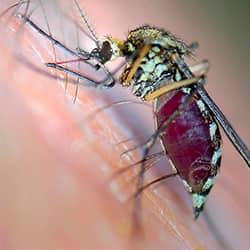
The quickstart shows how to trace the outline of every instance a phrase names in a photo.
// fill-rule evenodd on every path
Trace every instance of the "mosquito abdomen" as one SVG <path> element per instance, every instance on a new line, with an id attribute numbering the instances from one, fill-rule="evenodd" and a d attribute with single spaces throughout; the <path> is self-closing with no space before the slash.
<path id="1" fill-rule="evenodd" d="M 213 180 L 216 175 L 220 165 L 221 153 L 220 143 L 221 138 L 218 126 L 213 117 L 203 102 L 199 97 L 195 96 L 182 113 L 179 114 L 173 122 L 169 124 L 161 135 L 161 139 L 164 146 L 170 159 L 190 193 L 196 198 L 193 205 L 198 217 L 198 215 L 204 206 L 206 196 L 212 188 Z M 169 99 L 161 97 L 159 101 L 156 115 L 157 117 L 157 125 L 161 126 L 179 106 L 183 104 L 189 94 L 182 89 L 176 93 Z"/>

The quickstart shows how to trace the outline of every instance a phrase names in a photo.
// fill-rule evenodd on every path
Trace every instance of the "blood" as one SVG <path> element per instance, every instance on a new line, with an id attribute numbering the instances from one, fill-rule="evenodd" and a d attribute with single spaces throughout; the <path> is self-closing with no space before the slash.
<path id="1" fill-rule="evenodd" d="M 214 122 L 212 116 L 208 121 L 202 113 L 198 105 L 196 97 L 187 105 L 184 112 L 180 113 L 177 117 L 165 130 L 161 137 L 161 139 L 169 157 L 177 170 L 181 178 L 186 181 L 193 191 L 200 192 L 204 183 L 205 183 L 209 176 L 213 175 L 212 170 L 212 157 L 215 150 L 209 129 L 209 123 Z M 188 94 L 182 91 L 178 91 L 175 95 L 168 100 L 162 103 L 157 113 L 157 118 L 158 126 L 162 126 L 169 117 L 186 99 Z"/>

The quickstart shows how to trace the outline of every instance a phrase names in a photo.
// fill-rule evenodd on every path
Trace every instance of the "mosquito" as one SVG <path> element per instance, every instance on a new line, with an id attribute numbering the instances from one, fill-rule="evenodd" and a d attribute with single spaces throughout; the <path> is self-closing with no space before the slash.
<path id="1" fill-rule="evenodd" d="M 100 40 L 87 20 L 85 15 L 77 0 L 73 0 L 74 4 L 78 10 L 83 21 L 87 28 L 91 38 L 95 43 L 95 48 L 89 52 L 81 48 L 71 50 L 36 25 L 29 16 L 17 12 L 16 16 L 42 36 L 49 40 L 56 46 L 66 51 L 74 57 L 78 62 L 87 63 L 97 72 L 102 70 L 106 77 L 101 81 L 96 81 L 81 73 L 68 68 L 61 62 L 46 62 L 46 67 L 53 68 L 81 81 L 85 86 L 97 88 L 110 88 L 119 83 L 124 87 L 130 87 L 133 94 L 145 102 L 153 101 L 156 128 L 153 134 L 142 144 L 131 149 L 142 148 L 142 154 L 140 162 L 140 170 L 138 174 L 137 190 L 133 197 L 137 198 L 145 188 L 174 176 L 179 176 L 187 190 L 192 196 L 194 218 L 198 218 L 203 209 L 208 196 L 213 186 L 221 164 L 221 137 L 219 125 L 223 130 L 249 168 L 250 166 L 250 151 L 243 141 L 219 108 L 206 91 L 204 87 L 209 66 L 208 61 L 205 60 L 195 66 L 189 66 L 186 59 L 194 56 L 194 50 L 198 47 L 197 43 L 187 44 L 167 31 L 150 25 L 142 26 L 130 31 L 126 39 L 120 39 L 110 36 Z M 158 139 L 160 139 L 164 152 L 168 157 L 173 169 L 172 173 L 160 177 L 147 184 L 143 185 L 146 168 L 146 163 L 152 148 Z M 120 76 L 117 80 L 114 75 L 105 64 L 121 57 L 125 58 L 126 64 Z"/>

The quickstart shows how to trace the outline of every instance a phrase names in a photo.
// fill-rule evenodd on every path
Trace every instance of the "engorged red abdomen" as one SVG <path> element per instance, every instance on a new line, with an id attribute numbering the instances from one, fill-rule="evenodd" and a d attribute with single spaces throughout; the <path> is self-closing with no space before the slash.
<path id="1" fill-rule="evenodd" d="M 184 179 L 195 192 L 200 192 L 204 183 L 210 175 L 213 175 L 212 170 L 212 158 L 215 151 L 215 146 L 211 137 L 211 133 L 209 129 L 209 125 L 211 122 L 215 122 L 211 116 L 208 121 L 202 113 L 201 109 L 198 105 L 197 99 L 193 98 L 192 102 L 188 104 L 184 112 L 177 116 L 175 120 L 166 128 L 164 133 L 161 138 L 168 155 L 178 172 L 181 178 Z M 166 119 L 184 102 L 188 94 L 185 93 L 180 90 L 172 97 L 167 101 L 162 101 L 157 112 L 157 116 L 158 126 L 161 126 Z"/>

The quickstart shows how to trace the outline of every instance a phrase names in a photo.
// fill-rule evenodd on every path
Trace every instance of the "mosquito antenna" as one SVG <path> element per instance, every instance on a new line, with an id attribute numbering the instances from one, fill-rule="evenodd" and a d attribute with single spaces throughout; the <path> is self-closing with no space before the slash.
<path id="1" fill-rule="evenodd" d="M 92 26 L 90 24 L 88 20 L 87 15 L 80 6 L 77 0 L 74 0 L 74 2 L 80 14 L 80 15 L 91 35 L 93 40 L 96 44 L 99 49 L 100 46 L 100 42 L 96 33 Z"/>
<path id="2" fill-rule="evenodd" d="M 146 189 L 152 185 L 158 183 L 171 177 L 177 176 L 179 174 L 176 172 L 172 172 L 174 173 L 167 174 L 160 177 L 148 183 L 143 186 L 140 187 L 132 196 L 129 200 L 131 199 L 135 199 L 136 198 Z"/>
<path id="3" fill-rule="evenodd" d="M 110 176 L 109 180 L 110 182 L 112 181 L 119 176 L 132 169 L 132 168 L 137 166 L 141 164 L 143 160 L 138 160 L 140 161 L 137 161 L 122 168 L 116 171 Z M 148 162 L 152 160 L 156 161 L 155 160 L 160 158 L 163 156 L 164 156 L 165 152 L 163 151 L 159 151 L 161 152 L 157 152 L 150 155 L 143 161 Z"/>
<path id="4" fill-rule="evenodd" d="M 159 155 L 157 156 L 149 162 L 148 163 L 146 159 L 145 162 L 146 160 L 146 164 L 144 166 L 144 173 L 153 167 L 157 165 L 157 163 L 163 158 L 161 157 L 165 155 L 165 152 L 162 152 L 162 155 Z M 138 175 L 134 175 L 136 176 L 132 176 L 132 177 L 129 181 L 129 183 L 132 183 L 136 181 L 138 177 Z M 143 160 L 141 160 L 141 165 L 143 162 Z"/>
<path id="5" fill-rule="evenodd" d="M 132 141 L 136 138 L 140 139 L 138 138 L 142 137 L 138 135 L 136 136 L 135 136 L 122 140 L 115 144 L 115 146 L 119 146 L 120 145 L 125 144 Z"/>

